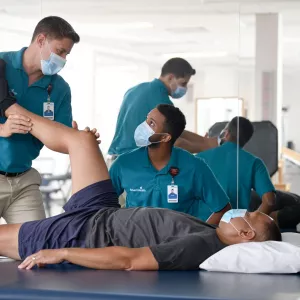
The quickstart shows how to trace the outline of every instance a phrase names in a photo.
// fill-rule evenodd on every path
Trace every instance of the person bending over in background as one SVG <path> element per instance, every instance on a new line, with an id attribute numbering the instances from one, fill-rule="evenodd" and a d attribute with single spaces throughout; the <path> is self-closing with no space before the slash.
<path id="1" fill-rule="evenodd" d="M 170 96 L 175 99 L 181 98 L 187 93 L 187 86 L 190 78 L 197 73 L 188 62 L 181 58 L 172 58 L 163 65 L 159 79 L 152 80 L 154 81 L 142 83 L 128 90 L 125 94 L 118 116 L 114 138 L 107 153 L 112 156 L 112 161 L 119 155 L 133 150 L 137 148 L 134 138 L 134 132 L 138 125 L 144 121 L 148 113 L 159 104 L 165 104 L 174 105 L 168 96 Z M 191 132 L 184 130 L 180 137 L 176 140 L 176 146 L 184 149 L 192 153 L 196 153 L 216 146 L 218 141 L 214 138 L 205 138 Z"/>
<path id="2" fill-rule="evenodd" d="M 184 130 L 186 123 L 185 117 L 181 111 L 172 105 L 165 104 L 161 104 L 149 112 L 147 119 L 136 128 L 134 135 L 136 145 L 140 148 L 119 156 L 113 163 L 110 169 L 110 176 L 118 196 L 126 191 L 126 207 L 136 207 L 140 206 L 147 207 L 156 207 L 167 208 L 186 213 L 207 221 L 209 224 L 218 224 L 224 212 L 230 209 L 229 199 L 206 163 L 198 159 L 190 153 L 182 149 L 174 147 L 175 142 L 181 135 Z M 173 188 L 172 197 L 168 197 L 171 193 Z"/>
<path id="3" fill-rule="evenodd" d="M 6 115 L 14 114 L 27 116 L 30 120 L 31 134 L 42 141 L 49 149 L 70 155 L 72 171 L 73 195 L 64 208 L 66 213 L 43 220 L 27 222 L 23 224 L 16 224 L 0 225 L 0 254 L 15 259 L 25 259 L 19 267 L 29 269 L 36 265 L 41 266 L 58 263 L 65 261 L 82 266 L 98 269 L 136 270 L 156 270 L 160 269 L 181 270 L 198 269 L 200 263 L 227 245 L 252 241 L 281 240 L 281 235 L 277 226 L 271 218 L 259 212 L 234 214 L 233 210 L 225 214 L 221 223 L 217 229 L 191 216 L 166 209 L 148 208 L 119 208 L 118 199 L 111 183 L 106 165 L 93 133 L 76 130 L 35 115 L 15 104 L 6 109 Z"/>

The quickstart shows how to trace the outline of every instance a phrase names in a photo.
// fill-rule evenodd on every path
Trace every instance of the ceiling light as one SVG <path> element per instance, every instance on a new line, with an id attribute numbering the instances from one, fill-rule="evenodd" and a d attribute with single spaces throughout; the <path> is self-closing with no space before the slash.
<path id="1" fill-rule="evenodd" d="M 173 58 L 173 57 L 192 58 L 207 58 L 224 57 L 228 55 L 228 53 L 226 52 L 184 52 L 182 53 L 169 53 L 163 54 L 163 57 L 167 59 Z"/>
<path id="2" fill-rule="evenodd" d="M 108 30 L 119 29 L 143 29 L 152 28 L 155 26 L 151 23 L 147 22 L 129 22 L 127 23 L 101 23 L 93 24 L 89 23 L 83 24 L 78 24 L 77 28 L 87 29 L 87 30 L 91 29 L 100 30 L 104 29 Z"/>

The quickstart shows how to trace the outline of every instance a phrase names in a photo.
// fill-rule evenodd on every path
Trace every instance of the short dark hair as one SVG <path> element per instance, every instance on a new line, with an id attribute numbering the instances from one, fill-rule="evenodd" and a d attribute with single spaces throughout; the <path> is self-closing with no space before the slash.
<path id="1" fill-rule="evenodd" d="M 164 115 L 165 119 L 164 127 L 164 131 L 172 136 L 171 142 L 172 146 L 175 142 L 177 140 L 184 130 L 186 125 L 186 120 L 184 115 L 179 108 L 176 108 L 175 106 L 167 104 L 160 104 L 156 107 L 160 113 Z"/>
<path id="2" fill-rule="evenodd" d="M 31 43 L 32 42 L 33 42 L 39 34 L 45 34 L 47 38 L 53 39 L 60 40 L 64 38 L 68 38 L 72 40 L 74 43 L 78 43 L 80 40 L 80 38 L 71 25 L 65 20 L 59 17 L 55 16 L 50 16 L 41 20 L 37 25 L 35 29 L 33 35 Z"/>
<path id="3" fill-rule="evenodd" d="M 267 240 L 274 241 L 282 241 L 282 236 L 279 228 L 277 224 L 273 221 L 271 222 L 269 222 L 264 225 L 264 229 L 263 233 L 259 236 L 259 241 L 269 241 Z"/>
<path id="4" fill-rule="evenodd" d="M 184 59 L 180 58 L 173 58 L 169 60 L 162 66 L 161 76 L 164 76 L 168 74 L 174 74 L 176 78 L 184 78 L 187 76 L 191 76 L 196 74 L 196 73 L 195 69 L 193 69 L 189 62 Z"/>
<path id="5" fill-rule="evenodd" d="M 231 140 L 237 143 L 242 147 L 244 147 L 246 143 L 250 140 L 254 132 L 254 129 L 252 124 L 251 121 L 243 117 L 236 117 L 231 120 L 227 126 L 227 129 L 230 135 Z"/>

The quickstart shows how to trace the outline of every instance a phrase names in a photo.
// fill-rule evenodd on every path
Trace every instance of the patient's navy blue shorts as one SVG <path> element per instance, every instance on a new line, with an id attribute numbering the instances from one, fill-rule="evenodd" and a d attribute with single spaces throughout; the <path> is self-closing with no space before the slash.
<path id="1" fill-rule="evenodd" d="M 107 207 L 114 207 L 119 208 L 118 197 L 113 187 L 111 180 L 109 179 L 91 185 L 81 190 L 73 195 L 64 207 L 65 212 L 62 214 L 42 220 L 27 222 L 22 225 L 19 232 L 19 239 L 18 243 L 19 247 L 19 254 L 22 259 L 42 249 L 52 249 L 78 247 L 85 248 L 86 230 L 87 221 L 100 209 Z"/>

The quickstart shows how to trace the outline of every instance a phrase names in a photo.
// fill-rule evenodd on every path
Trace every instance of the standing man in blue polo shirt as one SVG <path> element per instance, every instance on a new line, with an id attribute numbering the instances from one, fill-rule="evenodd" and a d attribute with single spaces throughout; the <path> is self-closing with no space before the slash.
<path id="1" fill-rule="evenodd" d="M 0 59 L 4 60 L 6 64 L 5 76 L 8 83 L 9 92 L 14 95 L 18 104 L 36 114 L 72 127 L 71 93 L 69 85 L 57 74 L 65 65 L 67 56 L 71 51 L 74 44 L 79 42 L 80 38 L 69 23 L 60 17 L 46 17 L 38 23 L 34 31 L 30 46 L 15 52 L 0 52 Z M 44 218 L 45 214 L 39 186 L 41 182 L 41 177 L 35 169 L 31 168 L 32 162 L 39 154 L 43 144 L 27 132 L 31 128 L 30 120 L 24 116 L 12 115 L 8 118 L 0 117 L 0 217 L 4 218 L 7 223 L 20 223 Z"/>
<path id="2" fill-rule="evenodd" d="M 159 104 L 168 104 L 173 105 L 169 95 L 174 99 L 182 98 L 187 93 L 187 86 L 190 79 L 196 72 L 188 62 L 181 58 L 172 58 L 163 65 L 159 79 L 152 80 L 154 81 L 142 83 L 128 90 L 125 94 L 118 117 L 115 134 L 113 140 L 107 154 L 112 156 L 113 161 L 117 156 L 137 148 L 134 139 L 134 132 L 137 126 L 144 121 L 148 113 Z M 177 140 L 176 145 L 177 146 L 193 153 L 196 153 L 218 145 L 216 140 L 202 137 L 194 133 L 185 130 Z"/>
<path id="3" fill-rule="evenodd" d="M 121 155 L 115 160 L 110 169 L 110 175 L 114 186 L 118 195 L 120 195 L 126 190 L 126 207 L 151 206 L 171 209 L 189 214 L 199 218 L 211 224 L 218 224 L 223 214 L 230 208 L 229 199 L 206 163 L 183 149 L 177 148 L 173 146 L 177 139 L 182 133 L 186 125 L 186 121 L 184 116 L 180 110 L 172 105 L 166 104 L 160 104 L 148 114 L 147 119 L 136 128 L 134 135 L 136 145 L 140 148 L 128 153 Z"/>

